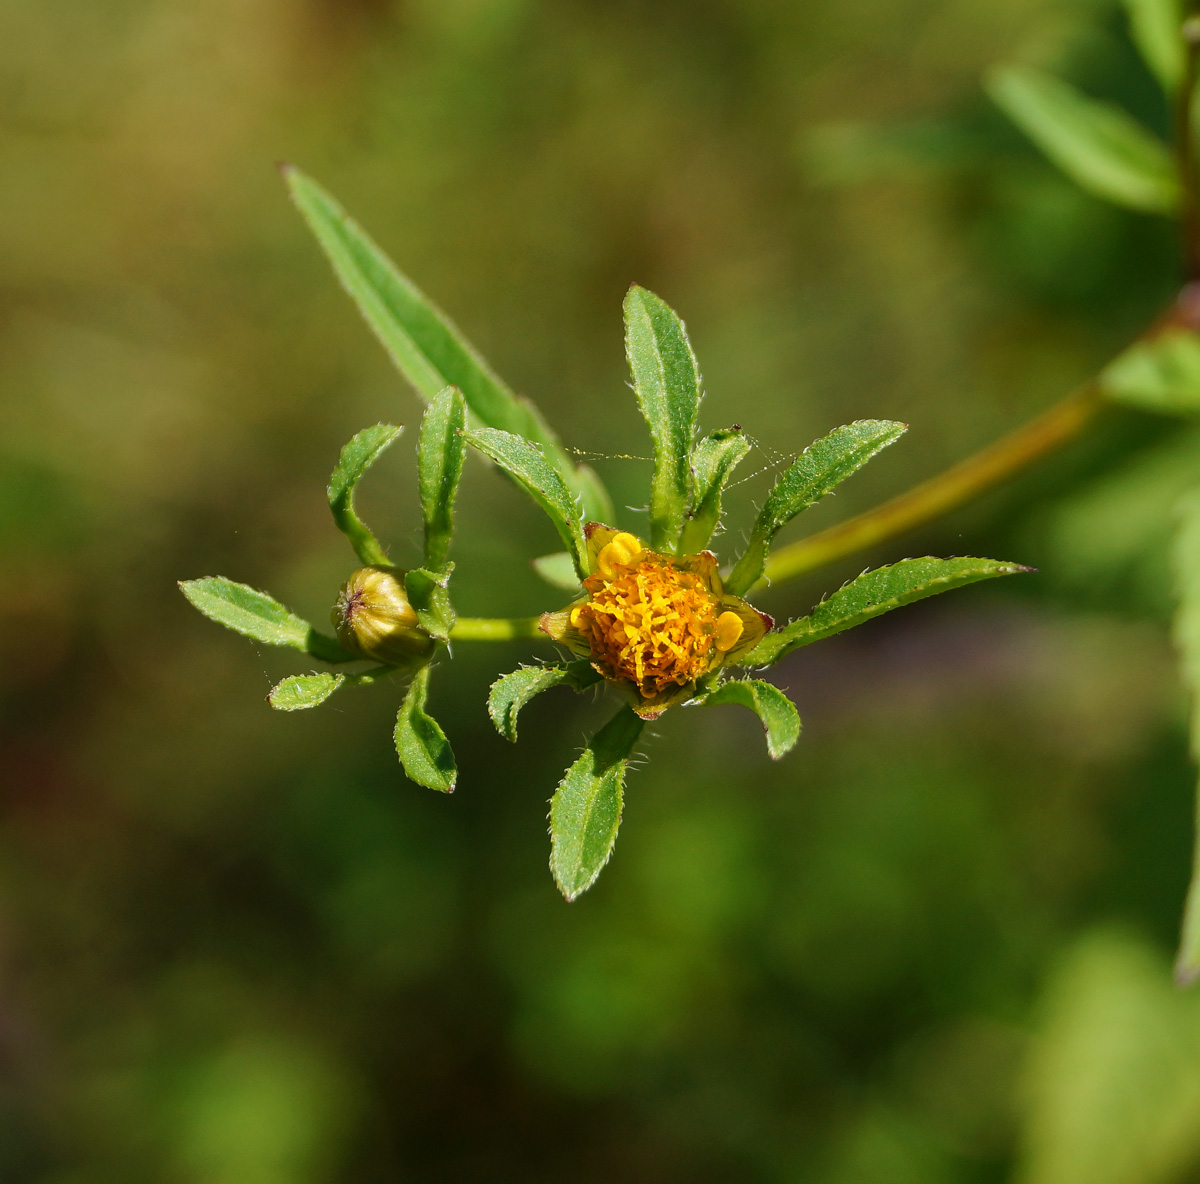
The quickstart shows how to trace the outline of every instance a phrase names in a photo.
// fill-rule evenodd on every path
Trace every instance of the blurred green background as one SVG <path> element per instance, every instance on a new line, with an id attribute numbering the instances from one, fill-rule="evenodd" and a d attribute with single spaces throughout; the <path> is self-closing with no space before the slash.
<path id="1" fill-rule="evenodd" d="M 798 615 L 863 565 L 923 553 L 987 555 L 1037 565 L 1040 574 L 953 594 L 800 653 L 775 670 L 806 720 L 798 750 L 772 766 L 750 713 L 673 711 L 654 726 L 612 865 L 588 896 L 568 907 L 547 874 L 546 799 L 603 708 L 590 697 L 548 696 L 528 708 L 515 749 L 495 735 L 482 706 L 488 683 L 540 647 L 463 645 L 438 674 L 431 706 L 456 745 L 462 779 L 449 800 L 404 782 L 389 741 L 395 686 L 348 693 L 307 715 L 273 715 L 264 694 L 296 661 L 223 632 L 187 607 L 174 581 L 218 572 L 265 589 L 319 621 L 355 561 L 329 520 L 322 487 L 345 438 L 379 419 L 415 425 L 420 407 L 343 296 L 285 196 L 272 162 L 291 159 L 329 187 L 576 447 L 593 453 L 620 506 L 644 501 L 648 444 L 626 383 L 619 303 L 630 281 L 653 287 L 685 316 L 706 377 L 706 427 L 741 422 L 759 442 L 731 499 L 727 554 L 783 457 L 838 424 L 863 415 L 911 422 L 910 435 L 802 523 L 819 528 L 933 473 L 1044 407 L 1106 360 L 1170 297 L 1177 271 L 1171 226 L 1105 207 L 1059 178 L 981 98 L 979 73 L 1002 58 L 1043 64 L 1163 129 L 1166 115 L 1114 3 L 1068 0 L 0 0 L 0 1179 L 15 1184 L 290 1184 L 469 1181 L 1138 1184 L 1194 1179 L 1200 1155 L 1200 996 L 1173 993 L 1168 968 L 1189 867 L 1193 780 L 1167 626 L 1171 508 L 1200 470 L 1196 429 L 1116 411 L 1086 441 L 980 505 L 764 599 L 776 616 Z M 559 606 L 527 561 L 557 546 L 548 523 L 477 457 L 467 464 L 455 554 L 460 612 L 523 615 Z M 402 564 L 418 555 L 412 431 L 363 484 L 362 509 Z"/>

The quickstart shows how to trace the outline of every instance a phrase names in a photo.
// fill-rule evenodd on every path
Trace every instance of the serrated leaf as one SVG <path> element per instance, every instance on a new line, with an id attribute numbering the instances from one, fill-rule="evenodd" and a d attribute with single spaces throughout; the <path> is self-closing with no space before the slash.
<path id="1" fill-rule="evenodd" d="M 518 396 L 497 376 L 452 321 L 412 284 L 326 190 L 290 164 L 281 170 L 295 205 L 333 266 L 336 275 L 396 365 L 423 398 L 431 401 L 443 388 L 453 385 L 461 391 L 472 417 L 479 424 L 520 435 L 541 445 L 550 462 L 573 492 L 583 497 L 588 516 L 601 521 L 611 520 L 611 506 L 593 471 L 577 469 L 553 432 L 532 403 Z"/>
<path id="2" fill-rule="evenodd" d="M 450 563 L 440 571 L 417 568 L 409 570 L 404 577 L 405 589 L 409 602 L 417 615 L 420 626 L 436 640 L 447 641 L 456 621 L 456 616 L 450 601 L 447 586 L 454 564 Z"/>
<path id="3" fill-rule="evenodd" d="M 1132 38 L 1147 65 L 1165 89 L 1171 91 L 1177 89 L 1183 77 L 1185 67 L 1186 51 L 1181 31 L 1184 17 L 1183 4 L 1178 0 L 1124 0 L 1124 6 L 1128 14 Z"/>
<path id="4" fill-rule="evenodd" d="M 580 510 L 559 474 L 547 461 L 539 449 L 527 440 L 506 432 L 485 428 L 467 432 L 467 441 L 492 460 L 515 480 L 549 516 L 572 557 L 576 571 L 581 579 L 586 575 L 586 547 Z"/>
<path id="5" fill-rule="evenodd" d="M 415 674 L 399 711 L 394 733 L 397 754 L 408 778 L 416 783 L 440 792 L 451 793 L 456 786 L 457 770 L 452 750 L 442 729 L 425 711 L 431 667 L 426 665 Z"/>
<path id="6" fill-rule="evenodd" d="M 627 705 L 596 734 L 582 754 L 567 771 L 551 802 L 550 823 L 552 846 L 550 866 L 559 889 L 568 901 L 574 900 L 591 886 L 610 857 L 621 820 L 624 780 L 629 757 L 642 731 L 643 721 Z"/>
<path id="7" fill-rule="evenodd" d="M 1165 143 L 1116 105 L 1087 97 L 1062 80 L 1028 67 L 1010 66 L 992 70 L 984 83 L 991 98 L 1057 166 L 1083 188 L 1101 198 L 1137 211 L 1172 214 L 1179 205 L 1179 187 L 1172 157 Z"/>
<path id="8" fill-rule="evenodd" d="M 1099 380 L 1105 395 L 1114 401 L 1143 410 L 1165 414 L 1190 415 L 1200 412 L 1200 337 L 1185 328 L 1171 327 L 1151 339 L 1136 343 L 1120 355 L 1102 371 Z"/>
<path id="9" fill-rule="evenodd" d="M 517 741 L 517 720 L 519 712 L 536 695 L 559 686 L 568 686 L 579 692 L 600 681 L 601 677 L 586 660 L 581 660 L 564 666 L 542 665 L 521 668 L 503 676 L 491 686 L 488 701 L 488 713 L 498 732 L 505 738 L 513 742 Z"/>
<path id="10" fill-rule="evenodd" d="M 363 565 L 388 565 L 389 561 L 386 553 L 373 534 L 359 518 L 354 508 L 353 497 L 357 483 L 382 452 L 398 437 L 402 430 L 399 426 L 381 424 L 361 430 L 344 446 L 327 488 L 329 504 L 337 527 L 346 535 Z"/>
<path id="11" fill-rule="evenodd" d="M 1183 500 L 1173 549 L 1177 602 L 1173 626 L 1174 641 L 1179 652 L 1182 676 L 1190 698 L 1190 746 L 1194 760 L 1200 761 L 1200 492 L 1195 492 Z M 1190 985 L 1200 979 L 1200 815 L 1197 815 L 1197 828 L 1192 877 L 1186 900 L 1180 946 L 1176 963 L 1176 978 L 1183 985 Z"/>
<path id="12" fill-rule="evenodd" d="M 655 452 L 655 466 L 649 504 L 652 549 L 663 552 L 679 551 L 684 518 L 690 500 L 691 474 L 689 464 L 701 393 L 700 372 L 682 321 L 669 306 L 654 294 L 634 284 L 624 300 L 626 351 L 640 409 L 650 430 Z"/>
<path id="13" fill-rule="evenodd" d="M 819 501 L 907 430 L 907 424 L 884 420 L 862 420 L 838 428 L 809 446 L 778 480 L 760 511 L 745 552 L 725 582 L 727 590 L 741 596 L 761 578 L 773 538 L 791 519 Z"/>
<path id="14" fill-rule="evenodd" d="M 191 604 L 206 617 L 244 636 L 266 644 L 294 648 L 328 662 L 346 662 L 356 660 L 355 656 L 344 651 L 334 638 L 320 633 L 269 595 L 223 577 L 215 576 L 180 582 L 179 587 Z"/>
<path id="15" fill-rule="evenodd" d="M 269 706 L 280 711 L 295 711 L 316 707 L 330 697 L 345 681 L 345 675 L 325 672 L 309 675 L 290 676 L 284 679 L 270 690 L 268 697 Z"/>
<path id="16" fill-rule="evenodd" d="M 733 470 L 750 450 L 750 444 L 739 427 L 714 431 L 696 443 L 691 455 L 692 485 L 692 501 L 683 530 L 681 549 L 682 554 L 693 554 L 707 548 L 720 519 L 723 490 Z"/>
<path id="17" fill-rule="evenodd" d="M 703 699 L 705 706 L 733 704 L 748 708 L 758 715 L 763 726 L 770 758 L 777 761 L 794 746 L 800 735 L 801 721 L 795 706 L 783 692 L 773 685 L 761 680 L 731 680 L 723 683 Z"/>
<path id="18" fill-rule="evenodd" d="M 831 595 L 810 614 L 768 634 L 754 650 L 739 660 L 739 664 L 749 666 L 770 665 L 795 649 L 844 631 L 907 604 L 985 579 L 1031 571 L 1028 567 L 986 559 L 969 557 L 946 559 L 924 557 L 905 560 L 864 573 Z"/>
<path id="19" fill-rule="evenodd" d="M 438 571 L 445 565 L 453 530 L 453 508 L 465 454 L 466 407 L 462 395 L 456 388 L 446 387 L 435 396 L 423 417 L 418 452 L 418 475 L 425 530 L 425 568 Z"/>
<path id="20" fill-rule="evenodd" d="M 581 591 L 581 586 L 572 556 L 567 552 L 557 552 L 532 559 L 531 565 L 537 574 L 550 585 L 563 590 L 577 593 Z"/>

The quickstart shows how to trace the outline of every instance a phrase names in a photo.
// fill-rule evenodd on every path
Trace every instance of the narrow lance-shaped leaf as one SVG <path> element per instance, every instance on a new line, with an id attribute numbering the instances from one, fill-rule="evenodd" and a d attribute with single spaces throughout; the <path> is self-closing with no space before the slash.
<path id="1" fill-rule="evenodd" d="M 381 667 L 355 674 L 349 674 L 325 672 L 307 675 L 289 676 L 272 688 L 268 696 L 268 702 L 273 709 L 281 711 L 292 711 L 309 709 L 320 705 L 341 687 L 366 685 L 394 673 L 394 667 Z"/>
<path id="2" fill-rule="evenodd" d="M 520 668 L 503 676 L 492 685 L 488 699 L 488 713 L 498 732 L 505 738 L 513 742 L 517 741 L 517 721 L 520 710 L 536 695 L 559 686 L 568 686 L 578 692 L 600 681 L 601 676 L 584 659 L 564 666 L 542 665 Z"/>
<path id="3" fill-rule="evenodd" d="M 696 443 L 691 455 L 692 483 L 692 502 L 684 527 L 681 548 L 682 554 L 693 554 L 707 547 L 720 520 L 722 494 L 732 471 L 750 450 L 750 444 L 739 427 L 714 431 Z"/>
<path id="4" fill-rule="evenodd" d="M 652 548 L 659 551 L 678 552 L 684 517 L 690 498 L 691 475 L 689 463 L 701 394 L 701 376 L 682 321 L 659 297 L 635 284 L 624 299 L 626 351 L 640 409 L 648 425 L 654 445 L 655 463 L 649 506 Z"/>
<path id="5" fill-rule="evenodd" d="M 357 660 L 343 649 L 334 638 L 320 633 L 269 595 L 223 577 L 215 576 L 180 582 L 179 587 L 191 604 L 206 617 L 244 636 L 266 644 L 294 648 L 327 662 L 345 662 Z"/>
<path id="6" fill-rule="evenodd" d="M 361 562 L 366 565 L 388 565 L 389 561 L 386 553 L 373 534 L 359 518 L 354 508 L 353 497 L 358 481 L 383 451 L 398 437 L 402 430 L 399 426 L 381 424 L 361 430 L 343 447 L 337 464 L 331 476 L 327 490 L 328 500 L 336 525 L 348 538 Z"/>
<path id="7" fill-rule="evenodd" d="M 453 511 L 455 497 L 462 470 L 466 444 L 463 436 L 466 426 L 466 408 L 461 392 L 448 386 L 435 396 L 423 417 L 418 452 L 418 476 L 425 526 L 425 568 L 438 571 L 445 565 L 453 530 Z"/>
<path id="8" fill-rule="evenodd" d="M 629 757 L 642 731 L 643 721 L 627 705 L 595 735 L 585 750 L 568 770 L 552 799 L 550 817 L 552 848 L 550 866 L 559 889 L 568 901 L 574 900 L 592 885 L 611 855 L 622 815 L 624 779 Z"/>
<path id="9" fill-rule="evenodd" d="M 467 433 L 468 442 L 492 460 L 515 480 L 549 516 L 572 557 L 576 571 L 582 580 L 586 575 L 586 546 L 581 515 L 577 505 L 558 472 L 546 460 L 538 448 L 526 440 L 506 432 L 484 428 Z"/>
<path id="10" fill-rule="evenodd" d="M 1129 18 L 1132 37 L 1146 63 L 1166 90 L 1173 91 L 1178 88 L 1184 73 L 1186 52 L 1181 30 L 1184 18 L 1183 5 L 1179 0 L 1123 0 Z"/>
<path id="11" fill-rule="evenodd" d="M 454 564 L 450 563 L 439 571 L 418 568 L 409 570 L 404 576 L 405 590 L 410 604 L 416 613 L 420 626 L 436 640 L 447 641 L 457 618 L 451 604 L 447 586 Z"/>
<path id="12" fill-rule="evenodd" d="M 1175 643 L 1180 653 L 1182 675 L 1190 697 L 1190 744 L 1194 760 L 1200 760 L 1200 491 L 1190 495 L 1183 504 L 1173 550 L 1177 596 L 1177 605 L 1173 630 Z M 1187 895 L 1179 950 L 1176 963 L 1176 977 L 1181 985 L 1190 985 L 1200 979 L 1200 813 L 1198 813 L 1192 877 Z M 1200 811 L 1200 790 L 1196 805 Z"/>
<path id="13" fill-rule="evenodd" d="M 794 746 L 800 736 L 801 722 L 795 706 L 783 692 L 773 685 L 761 680 L 731 680 L 723 683 L 702 700 L 705 706 L 733 704 L 748 708 L 758 715 L 765 731 L 769 757 L 777 761 Z"/>
<path id="14" fill-rule="evenodd" d="M 425 711 L 431 669 L 427 664 L 415 674 L 398 714 L 394 735 L 396 751 L 407 776 L 416 783 L 441 792 L 451 793 L 456 785 L 457 771 L 452 750 L 442 729 Z"/>
<path id="15" fill-rule="evenodd" d="M 611 502 L 595 474 L 585 466 L 576 467 L 545 420 L 528 400 L 518 397 L 492 370 L 449 318 L 410 282 L 326 190 L 296 168 L 285 165 L 283 175 L 296 206 L 334 268 L 338 278 L 399 369 L 425 400 L 432 400 L 445 386 L 458 386 L 474 419 L 480 424 L 518 434 L 539 444 L 569 487 L 584 499 L 588 515 L 605 522 L 611 519 Z"/>
<path id="16" fill-rule="evenodd" d="M 531 565 L 540 578 L 552 586 L 563 590 L 578 593 L 582 590 L 572 555 L 567 552 L 557 552 L 532 559 Z"/>
<path id="17" fill-rule="evenodd" d="M 761 578 L 773 538 L 791 519 L 820 500 L 908 429 L 906 424 L 884 420 L 862 420 L 838 428 L 809 446 L 778 480 L 759 513 L 746 550 L 725 582 L 728 590 L 741 596 Z"/>
<path id="18" fill-rule="evenodd" d="M 740 660 L 739 664 L 750 666 L 769 665 L 796 649 L 849 629 L 904 605 L 985 579 L 1031 571 L 1029 567 L 987 559 L 967 557 L 947 559 L 925 557 L 905 560 L 864 573 L 844 586 L 821 603 L 812 613 L 768 634 L 756 648 Z"/>
<path id="19" fill-rule="evenodd" d="M 1179 188 L 1172 158 L 1166 145 L 1119 107 L 1087 97 L 1062 80 L 1027 67 L 1010 66 L 992 70 L 985 83 L 990 97 L 1057 166 L 1083 188 L 1101 198 L 1132 209 L 1156 213 L 1173 213 L 1179 204 Z"/>
<path id="20" fill-rule="evenodd" d="M 1143 410 L 1165 414 L 1190 415 L 1200 413 L 1200 336 L 1183 327 L 1170 327 L 1150 339 L 1137 342 L 1111 362 L 1100 374 L 1100 383 L 1105 395 L 1114 401 Z"/>

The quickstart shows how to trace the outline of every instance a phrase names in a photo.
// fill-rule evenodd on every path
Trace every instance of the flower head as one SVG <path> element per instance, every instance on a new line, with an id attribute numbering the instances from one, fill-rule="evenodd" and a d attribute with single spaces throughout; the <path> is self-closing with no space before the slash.
<path id="1" fill-rule="evenodd" d="M 773 626 L 773 620 L 738 597 L 724 593 L 716 558 L 710 550 L 682 557 L 652 552 L 636 536 L 596 523 L 587 524 L 589 574 L 582 584 L 587 595 L 558 612 L 544 614 L 540 621 L 543 632 L 589 660 L 604 678 L 626 690 L 637 713 L 652 719 L 673 704 L 692 698 L 701 679 L 752 650 Z"/>
<path id="2" fill-rule="evenodd" d="M 429 634 L 423 629 L 405 591 L 403 571 L 383 566 L 367 566 L 355 571 L 340 592 L 331 614 L 338 640 L 345 649 L 359 657 L 386 664 L 403 666 L 428 657 L 433 652 L 434 644 Z"/>

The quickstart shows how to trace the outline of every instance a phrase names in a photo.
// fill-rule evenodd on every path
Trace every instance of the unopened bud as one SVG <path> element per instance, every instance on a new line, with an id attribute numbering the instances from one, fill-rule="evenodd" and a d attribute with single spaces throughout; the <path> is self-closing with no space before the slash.
<path id="1" fill-rule="evenodd" d="M 348 651 L 369 660 L 391 665 L 408 665 L 431 654 L 435 643 L 420 626 L 417 615 L 409 602 L 404 585 L 404 573 L 398 569 L 370 565 L 355 571 L 340 592 L 331 615 L 339 643 Z"/>

